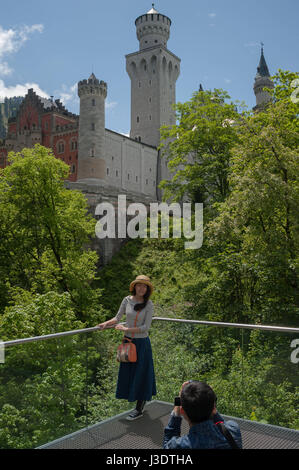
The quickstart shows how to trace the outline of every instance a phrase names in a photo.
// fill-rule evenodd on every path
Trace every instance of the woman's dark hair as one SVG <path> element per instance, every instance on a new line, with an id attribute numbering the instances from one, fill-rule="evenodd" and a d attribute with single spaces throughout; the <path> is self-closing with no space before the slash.
<path id="1" fill-rule="evenodd" d="M 141 310 L 141 309 L 145 308 L 146 305 L 150 296 L 151 292 L 150 288 L 149 286 L 145 286 L 147 287 L 147 290 L 143 297 L 144 297 L 144 302 L 142 303 L 138 303 L 134 306 L 134 310 L 137 311 Z M 136 290 L 134 285 L 134 287 L 132 293 L 135 297 L 136 294 Z"/>
<path id="2" fill-rule="evenodd" d="M 196 381 L 192 381 L 183 388 L 181 394 L 181 405 L 182 407 L 193 424 L 202 422 L 209 419 L 214 407 L 217 400 L 216 394 L 211 387 L 207 384 L 203 382 Z"/>

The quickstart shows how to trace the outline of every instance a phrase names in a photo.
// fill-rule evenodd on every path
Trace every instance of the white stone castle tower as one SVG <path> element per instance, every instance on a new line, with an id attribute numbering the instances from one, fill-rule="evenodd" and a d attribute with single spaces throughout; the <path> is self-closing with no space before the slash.
<path id="1" fill-rule="evenodd" d="M 135 20 L 137 37 L 140 45 L 139 51 L 126 55 L 126 69 L 131 81 L 131 126 L 130 137 L 138 141 L 157 147 L 160 142 L 160 126 L 165 125 L 175 124 L 175 113 L 173 106 L 176 101 L 176 81 L 180 72 L 180 59 L 167 49 L 167 42 L 170 32 L 171 20 L 165 15 L 158 13 L 153 4 L 152 9 Z"/>
<path id="2" fill-rule="evenodd" d="M 256 98 L 256 105 L 254 108 L 255 112 L 259 110 L 271 100 L 271 96 L 268 92 L 263 89 L 268 88 L 273 89 L 274 85 L 270 78 L 269 70 L 264 56 L 263 45 L 262 43 L 261 51 L 261 55 L 259 64 L 257 68 L 257 72 L 255 78 L 254 87 L 254 91 Z"/>
<path id="3" fill-rule="evenodd" d="M 107 95 L 107 84 L 97 79 L 93 73 L 92 73 L 88 80 L 81 80 L 78 84 L 78 93 L 80 100 L 79 133 L 78 168 L 78 175 L 77 180 L 91 180 L 105 178 L 106 165 L 105 162 L 105 99 Z"/>

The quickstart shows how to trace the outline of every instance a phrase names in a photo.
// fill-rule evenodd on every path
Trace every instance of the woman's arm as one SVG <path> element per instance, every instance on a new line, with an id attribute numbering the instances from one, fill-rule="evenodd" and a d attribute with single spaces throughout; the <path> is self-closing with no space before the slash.
<path id="1" fill-rule="evenodd" d="M 114 316 L 112 319 L 108 320 L 107 321 L 100 324 L 96 325 L 99 329 L 104 329 L 110 326 L 112 326 L 116 324 L 117 322 L 116 318 Z"/>
<path id="2" fill-rule="evenodd" d="M 121 304 L 118 312 L 115 317 L 100 324 L 96 325 L 98 327 L 101 329 L 104 329 L 110 326 L 112 326 L 118 323 L 125 312 L 126 308 L 127 300 L 127 298 L 124 298 Z"/>
<path id="3" fill-rule="evenodd" d="M 128 333 L 139 333 L 141 332 L 140 328 L 136 327 L 129 328 L 123 325 L 119 324 L 115 327 L 116 330 L 120 330 Z"/>

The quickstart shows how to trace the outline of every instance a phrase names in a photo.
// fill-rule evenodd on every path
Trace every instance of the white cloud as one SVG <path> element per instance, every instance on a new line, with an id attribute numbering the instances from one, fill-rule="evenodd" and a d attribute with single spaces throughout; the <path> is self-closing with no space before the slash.
<path id="1" fill-rule="evenodd" d="M 12 69 L 10 67 L 7 62 L 3 62 L 1 63 L 0 61 L 0 76 L 6 76 L 11 74 L 12 73 Z"/>
<path id="2" fill-rule="evenodd" d="M 16 29 L 12 29 L 5 30 L 0 24 L 0 58 L 5 55 L 17 52 L 29 38 L 31 34 L 35 32 L 39 32 L 39 33 L 43 32 L 44 26 L 41 24 L 30 25 L 32 26 L 24 25 Z"/>
<path id="3" fill-rule="evenodd" d="M 227 84 L 231 83 L 232 80 L 227 78 L 224 78 L 224 80 Z"/>
<path id="4" fill-rule="evenodd" d="M 17 84 L 17 85 L 10 86 L 6 86 L 3 80 L 0 80 L 0 103 L 5 97 L 10 98 L 16 96 L 25 96 L 30 88 L 34 88 L 33 89 L 36 93 L 38 95 L 42 97 L 49 98 L 49 95 L 40 88 L 38 84 L 34 83 Z"/>
<path id="5" fill-rule="evenodd" d="M 3 60 L 3 57 L 10 55 L 17 52 L 24 44 L 29 38 L 31 34 L 37 32 L 41 33 L 44 28 L 42 24 L 35 24 L 30 26 L 24 25 L 18 28 L 12 29 L 12 28 L 5 30 L 0 24 L 0 76 L 6 76 L 11 74 L 13 70 L 6 61 Z M 20 87 L 17 84 L 16 87 Z"/>
<path id="6" fill-rule="evenodd" d="M 208 16 L 212 18 L 216 17 L 216 13 L 209 13 Z"/>
<path id="7" fill-rule="evenodd" d="M 76 83 L 71 86 L 70 87 L 62 83 L 61 90 L 55 91 L 55 95 L 58 96 L 62 103 L 66 106 L 70 103 L 78 103 L 79 99 L 77 95 L 77 83 Z"/>

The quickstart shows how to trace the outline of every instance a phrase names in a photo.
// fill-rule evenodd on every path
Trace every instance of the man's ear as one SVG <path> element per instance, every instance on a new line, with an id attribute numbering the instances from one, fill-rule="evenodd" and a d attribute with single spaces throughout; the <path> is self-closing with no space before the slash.
<path id="1" fill-rule="evenodd" d="M 212 411 L 212 416 L 216 414 L 217 413 L 216 404 L 216 402 Z"/>

